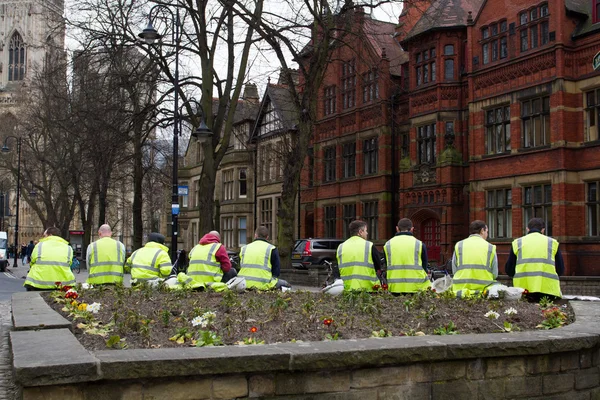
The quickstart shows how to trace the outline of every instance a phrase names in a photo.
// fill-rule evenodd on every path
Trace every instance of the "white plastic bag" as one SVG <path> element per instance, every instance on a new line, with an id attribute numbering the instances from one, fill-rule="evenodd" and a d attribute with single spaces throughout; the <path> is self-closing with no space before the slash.
<path id="1" fill-rule="evenodd" d="M 444 276 L 433 281 L 431 287 L 437 292 L 435 293 L 440 293 L 444 292 L 448 290 L 452 287 L 452 279 L 449 274 Z"/>
<path id="2" fill-rule="evenodd" d="M 502 298 L 505 300 L 517 300 L 521 299 L 524 289 L 517 287 L 508 287 L 502 284 L 496 284 L 486 288 L 488 293 L 487 298 L 491 299 L 495 299 Z"/>
<path id="3" fill-rule="evenodd" d="M 320 291 L 324 293 L 334 296 L 338 296 L 343 292 L 344 288 L 343 280 L 341 279 L 336 279 L 332 284 L 327 286 Z"/>

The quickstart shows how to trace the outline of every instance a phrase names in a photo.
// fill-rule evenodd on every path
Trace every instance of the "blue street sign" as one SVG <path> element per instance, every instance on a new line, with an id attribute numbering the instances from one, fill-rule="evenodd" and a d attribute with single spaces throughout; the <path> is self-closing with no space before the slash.
<path id="1" fill-rule="evenodd" d="M 178 195 L 180 196 L 184 196 L 188 195 L 188 186 L 187 186 L 181 185 L 183 186 L 178 186 Z"/>
<path id="2" fill-rule="evenodd" d="M 172 215 L 178 215 L 180 210 L 179 205 L 180 204 L 172 204 Z"/>

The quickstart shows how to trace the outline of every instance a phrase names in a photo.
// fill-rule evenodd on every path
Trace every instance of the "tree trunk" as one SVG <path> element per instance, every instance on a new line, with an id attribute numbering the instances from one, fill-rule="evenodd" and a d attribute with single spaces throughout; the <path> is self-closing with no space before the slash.
<path id="1" fill-rule="evenodd" d="M 143 166 L 142 163 L 142 134 L 141 127 L 135 127 L 134 140 L 134 155 L 133 160 L 134 164 L 133 189 L 132 220 L 133 218 L 133 251 L 141 247 L 142 247 L 143 232 L 142 197 Z"/>
<path id="2" fill-rule="evenodd" d="M 200 237 L 214 229 L 214 196 L 216 177 L 216 170 L 213 157 L 212 147 L 210 143 L 204 143 L 204 154 L 209 156 L 204 156 L 204 161 L 201 178 L 199 182 L 199 237 Z M 206 151 L 210 148 L 210 152 Z"/>

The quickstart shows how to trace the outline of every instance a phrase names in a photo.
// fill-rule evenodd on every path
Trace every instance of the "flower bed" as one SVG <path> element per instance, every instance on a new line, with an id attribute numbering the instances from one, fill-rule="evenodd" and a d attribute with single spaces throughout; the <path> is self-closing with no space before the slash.
<path id="1" fill-rule="evenodd" d="M 195 346 L 241 345 L 286 342 L 313 341 L 398 336 L 444 335 L 502 332 L 556 328 L 573 320 L 573 313 L 569 305 L 544 302 L 540 305 L 521 301 L 488 300 L 478 297 L 463 300 L 453 298 L 450 293 L 421 292 L 412 296 L 394 296 L 384 290 L 376 293 L 350 292 L 337 297 L 308 292 L 248 292 L 239 294 L 231 291 L 221 293 L 182 291 L 167 291 L 148 287 L 134 288 L 113 286 L 87 289 L 66 287 L 54 292 L 44 293 L 47 302 L 72 322 L 72 330 L 83 345 L 90 350 Z"/>

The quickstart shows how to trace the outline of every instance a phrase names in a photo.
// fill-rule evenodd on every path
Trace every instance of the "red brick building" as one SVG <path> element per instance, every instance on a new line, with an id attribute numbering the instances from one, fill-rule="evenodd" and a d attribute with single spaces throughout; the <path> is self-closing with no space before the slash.
<path id="1" fill-rule="evenodd" d="M 490 241 L 498 246 L 499 262 L 503 265 L 513 239 L 524 234 L 526 221 L 535 215 L 547 220 L 547 231 L 560 242 L 569 275 L 599 275 L 600 267 L 593 261 L 600 253 L 600 144 L 597 127 L 600 111 L 600 73 L 592 70 L 592 58 L 600 49 L 600 0 L 566 0 L 528 1 L 440 0 L 419 2 L 404 11 L 396 28 L 396 40 L 403 46 L 396 60 L 408 60 L 386 70 L 392 47 L 385 47 L 386 57 L 381 57 L 377 76 L 381 107 L 373 128 L 365 127 L 363 115 L 375 111 L 359 101 L 348 109 L 336 108 L 334 114 L 322 115 L 315 132 L 315 155 L 313 188 L 308 185 L 310 160 L 303 186 L 301 232 L 307 236 L 346 236 L 342 224 L 346 202 L 357 204 L 357 216 L 368 216 L 363 207 L 370 195 L 377 200 L 377 236 L 374 241 L 380 245 L 391 236 L 398 217 L 410 217 L 415 224 L 416 235 L 428 245 L 431 259 L 442 262 L 451 257 L 454 244 L 466 236 L 469 221 L 483 218 L 489 225 Z M 346 180 L 338 175 L 326 182 L 328 170 L 335 164 L 337 175 L 345 169 L 344 142 L 351 137 L 357 138 L 356 177 Z M 377 170 L 372 176 L 364 174 L 364 147 L 369 132 L 375 133 L 378 161 Z M 339 49 L 341 62 L 332 64 L 331 85 L 344 86 L 344 63 L 352 58 Z M 333 97 L 338 105 L 345 100 L 342 91 L 331 93 L 325 85 L 321 102 L 324 114 Z M 369 85 L 361 69 L 355 95 L 360 101 Z M 327 213 L 334 204 L 337 221 L 333 232 Z M 337 152 L 325 152 L 332 145 Z"/>

